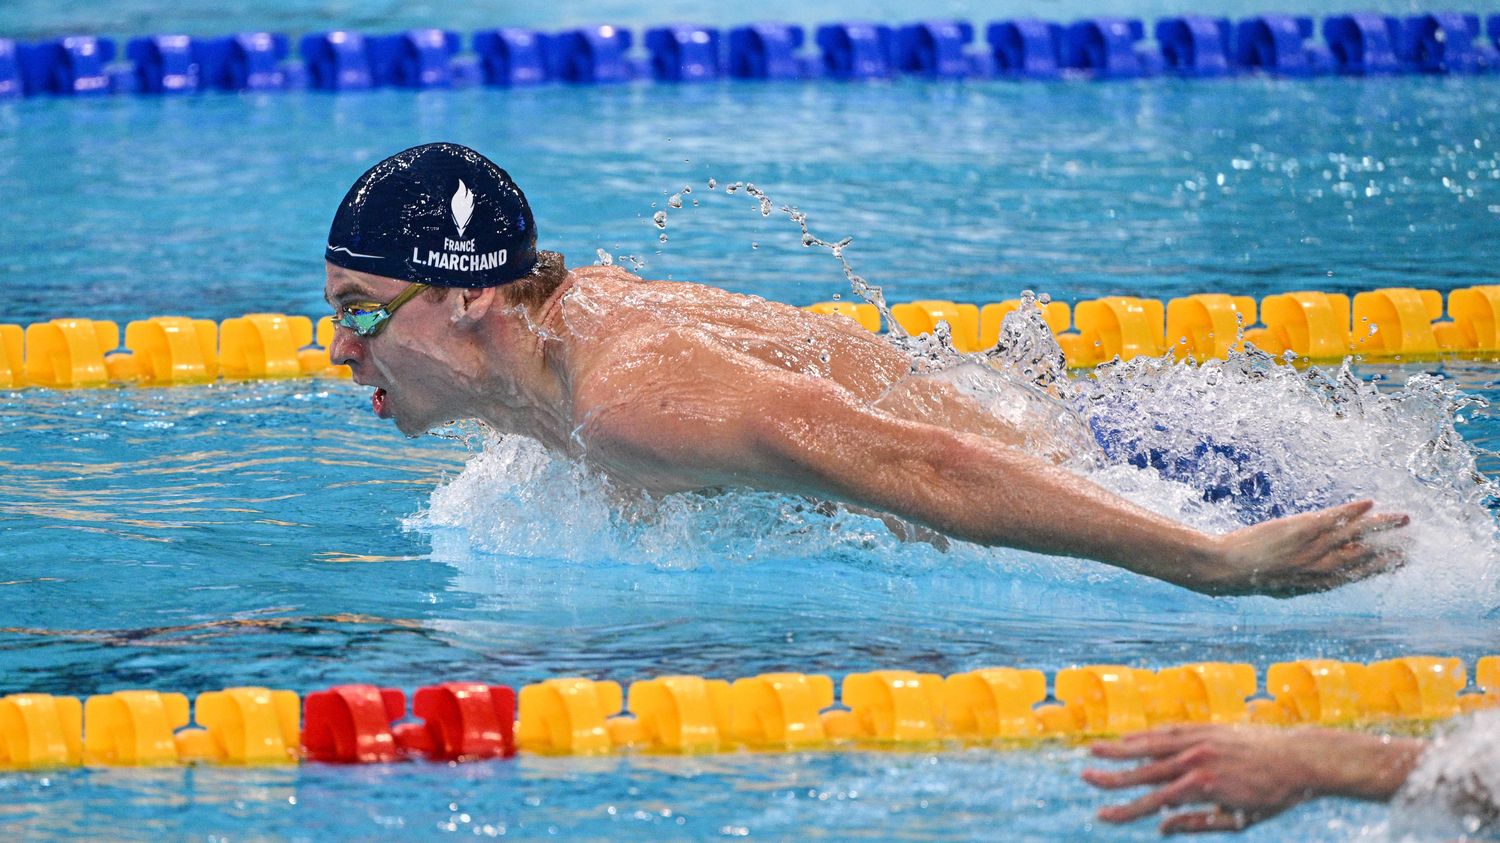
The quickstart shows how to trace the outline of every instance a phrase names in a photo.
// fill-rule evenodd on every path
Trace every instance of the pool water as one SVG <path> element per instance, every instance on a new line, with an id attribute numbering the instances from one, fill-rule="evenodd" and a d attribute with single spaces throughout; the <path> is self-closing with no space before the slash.
<path id="1" fill-rule="evenodd" d="M 1500 396 L 1493 362 L 1357 365 L 1383 395 L 1349 418 L 1243 378 L 1212 386 L 1187 373 L 1126 369 L 1110 389 L 1163 396 L 1153 410 L 1191 434 L 1232 416 L 1258 444 L 1413 517 L 1411 567 L 1394 577 L 1299 600 L 1209 599 L 1093 564 L 1005 551 L 901 545 L 868 518 L 820 515 L 798 500 L 746 493 L 618 505 L 599 481 L 517 442 L 404 437 L 369 414 L 369 394 L 348 382 L 309 380 L 172 388 L 0 392 L 0 692 L 96 693 L 141 686 L 189 693 L 251 683 L 306 692 L 345 681 L 413 688 L 452 678 L 523 684 L 570 673 L 625 682 L 671 672 L 730 678 L 775 670 L 833 673 L 900 667 L 946 674 L 995 664 L 1046 669 L 1115 661 L 1150 667 L 1200 660 L 1377 659 L 1416 653 L 1475 657 L 1500 652 L 1493 518 L 1465 460 L 1492 474 L 1500 420 L 1401 386 L 1425 372 L 1480 398 Z M 745 180 L 804 212 L 824 239 L 854 236 L 849 259 L 892 300 L 999 301 L 1030 287 L 1070 301 L 1106 294 L 1269 293 L 1300 288 L 1351 292 L 1394 284 L 1447 289 L 1494 281 L 1500 202 L 1499 79 L 1404 79 L 1086 84 L 918 83 L 487 90 L 0 103 L 0 321 L 24 323 L 68 314 L 124 321 L 167 312 L 219 319 L 254 310 L 322 314 L 320 255 L 331 211 L 355 176 L 388 152 L 438 138 L 471 144 L 495 158 L 528 190 L 544 239 L 577 263 L 638 258 L 646 275 L 711 283 L 801 305 L 849 292 L 835 260 L 800 246 L 797 226 L 723 186 Z M 0 774 L 0 837 L 374 839 L 451 834 L 587 839 L 823 836 L 835 839 L 1154 839 L 1151 823 L 1099 828 L 1091 815 L 1106 799 L 1078 782 L 1083 750 L 1057 744 L 1037 749 L 925 747 L 909 752 L 533 758 L 462 765 L 69 771 Z M 1330 801 L 1302 807 L 1245 835 L 1258 840 L 1379 838 L 1391 816 L 1380 806 Z M 1114 468 L 1097 479 L 1177 517 L 1222 527 L 1226 514 L 1144 473 Z M 1420 479 L 1423 447 L 1451 427 L 1468 443 Z M 694 189 L 659 232 L 650 217 L 686 185 Z"/>

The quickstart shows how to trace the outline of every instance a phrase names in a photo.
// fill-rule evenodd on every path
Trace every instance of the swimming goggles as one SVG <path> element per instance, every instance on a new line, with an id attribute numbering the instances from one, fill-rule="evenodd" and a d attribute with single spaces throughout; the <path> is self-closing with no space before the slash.
<path id="1" fill-rule="evenodd" d="M 389 303 L 367 302 L 352 302 L 335 308 L 333 319 L 334 324 L 351 330 L 361 337 L 372 337 L 378 334 L 395 311 L 430 285 L 418 282 L 413 282 Z"/>

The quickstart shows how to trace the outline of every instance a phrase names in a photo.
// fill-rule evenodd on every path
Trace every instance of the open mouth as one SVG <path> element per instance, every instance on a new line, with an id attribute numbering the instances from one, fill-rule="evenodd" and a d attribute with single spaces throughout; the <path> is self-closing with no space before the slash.
<path id="1" fill-rule="evenodd" d="M 372 408 L 377 417 L 382 418 L 388 418 L 387 393 L 384 388 L 376 388 L 372 396 Z"/>

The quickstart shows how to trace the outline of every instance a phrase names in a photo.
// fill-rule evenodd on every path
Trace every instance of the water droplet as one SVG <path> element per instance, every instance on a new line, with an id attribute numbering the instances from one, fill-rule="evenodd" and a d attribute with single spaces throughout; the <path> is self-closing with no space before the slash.
<path id="1" fill-rule="evenodd" d="M 810 247 L 815 244 L 816 238 L 809 233 L 804 233 L 802 237 L 802 245 L 805 247 Z"/>
<path id="2" fill-rule="evenodd" d="M 833 301 L 837 302 L 841 300 L 841 293 L 835 293 L 831 295 Z"/>
<path id="3" fill-rule="evenodd" d="M 683 194 L 692 194 L 692 189 L 690 185 L 685 185 L 680 192 Z"/>
<path id="4" fill-rule="evenodd" d="M 668 200 L 668 205 L 672 208 L 682 208 L 682 200 L 680 194 L 673 194 Z"/>
<path id="5" fill-rule="evenodd" d="M 709 178 L 707 182 L 708 188 L 711 190 L 715 189 L 717 185 L 717 181 L 713 178 Z"/>
<path id="6" fill-rule="evenodd" d="M 695 197 L 692 201 L 692 206 L 697 208 L 700 204 L 699 200 Z"/>
<path id="7" fill-rule="evenodd" d="M 668 241 L 668 237 L 666 233 L 662 233 L 658 238 L 660 242 L 665 243 Z"/>
<path id="8" fill-rule="evenodd" d="M 731 194 L 735 193 L 741 188 L 741 184 L 737 182 L 731 185 L 727 185 L 725 189 L 726 193 Z"/>
<path id="9" fill-rule="evenodd" d="M 773 204 L 769 198 L 763 195 L 759 198 L 761 212 L 763 216 L 769 216 L 773 208 Z"/>
<path id="10" fill-rule="evenodd" d="M 667 219 L 667 215 L 665 211 L 657 211 L 652 217 L 654 225 L 660 229 L 664 229 L 666 227 Z"/>
<path id="11" fill-rule="evenodd" d="M 752 249 L 758 249 L 759 245 L 757 241 L 752 241 L 751 246 Z"/>
<path id="12" fill-rule="evenodd" d="M 603 248 L 597 248 L 596 253 L 599 265 L 608 266 L 613 265 L 613 256 Z"/>

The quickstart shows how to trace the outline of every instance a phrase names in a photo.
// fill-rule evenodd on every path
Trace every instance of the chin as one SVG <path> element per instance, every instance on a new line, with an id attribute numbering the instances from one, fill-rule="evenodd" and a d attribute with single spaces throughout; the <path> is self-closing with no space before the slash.
<path id="1" fill-rule="evenodd" d="M 408 437 L 418 437 L 434 427 L 434 423 L 428 422 L 423 422 L 399 416 L 397 416 L 393 419 L 399 431 Z"/>

